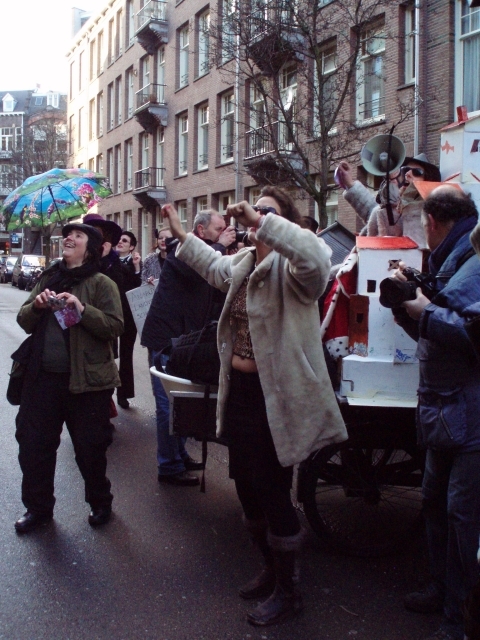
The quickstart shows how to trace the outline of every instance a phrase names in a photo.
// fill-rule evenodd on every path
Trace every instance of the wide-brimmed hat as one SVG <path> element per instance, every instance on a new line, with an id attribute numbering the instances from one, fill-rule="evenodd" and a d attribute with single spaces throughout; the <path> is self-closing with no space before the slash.
<path id="1" fill-rule="evenodd" d="M 425 153 L 421 153 L 413 157 L 405 157 L 404 161 L 402 166 L 408 166 L 412 162 L 419 164 L 425 171 L 425 180 L 432 182 L 440 182 L 441 178 L 439 168 L 435 165 L 429 162 Z"/>
<path id="2" fill-rule="evenodd" d="M 100 214 L 90 213 L 84 216 L 83 221 L 84 224 L 90 225 L 101 229 L 105 240 L 109 242 L 115 247 L 118 243 L 122 234 L 122 230 L 120 226 L 111 220 L 105 220 Z"/>

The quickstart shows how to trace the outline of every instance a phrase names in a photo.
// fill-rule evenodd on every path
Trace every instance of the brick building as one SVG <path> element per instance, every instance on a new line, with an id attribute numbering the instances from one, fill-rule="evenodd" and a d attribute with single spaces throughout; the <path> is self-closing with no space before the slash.
<path id="1" fill-rule="evenodd" d="M 211 65 L 215 26 L 221 25 L 224 42 L 235 43 L 235 33 L 228 27 L 236 6 L 233 0 L 221 0 L 210 5 L 201 0 L 160 1 L 110 0 L 101 12 L 88 21 L 74 37 L 68 56 L 70 64 L 68 164 L 102 171 L 109 177 L 114 194 L 100 205 L 99 212 L 138 234 L 140 251 L 145 256 L 153 242 L 155 229 L 160 225 L 159 206 L 165 201 L 174 202 L 188 229 L 197 211 L 212 207 L 223 213 L 228 203 L 241 199 L 254 200 L 259 190 L 251 163 L 273 156 L 268 144 L 258 144 L 259 132 L 265 131 L 265 124 L 255 127 L 250 114 L 263 113 L 261 103 L 233 59 L 220 60 L 220 68 Z M 359 44 L 356 75 L 340 115 L 345 127 L 331 132 L 336 141 L 337 160 L 347 156 L 355 163 L 363 143 L 377 133 L 385 133 L 398 122 L 395 132 L 404 142 L 409 155 L 425 150 L 431 162 L 439 162 L 439 129 L 454 119 L 454 106 L 466 102 L 470 111 L 480 110 L 480 92 L 475 75 L 479 79 L 480 9 L 469 6 L 468 0 L 427 0 L 418 6 L 379 0 L 365 22 L 340 33 L 323 34 L 318 42 L 325 78 L 337 68 L 358 39 Z M 359 220 L 336 189 L 328 194 L 327 207 L 329 222 L 337 218 L 350 229 L 359 229 Z M 292 70 L 295 55 L 276 71 L 282 74 L 281 101 L 297 100 L 305 88 Z M 303 213 L 318 216 L 318 208 L 310 196 L 297 200 Z M 324 23 L 340 12 L 335 0 L 322 7 Z M 358 177 L 374 188 L 379 182 L 358 166 Z M 265 27 L 260 38 L 264 38 L 274 20 L 262 4 Z M 313 148 L 313 135 L 302 139 L 306 149 Z M 332 161 L 327 178 L 331 185 L 335 165 Z M 420 108 L 408 112 L 416 97 Z M 259 10 L 254 2 L 245 16 Z M 275 122 L 277 134 L 283 125 Z M 309 171 L 315 181 L 315 169 Z"/>

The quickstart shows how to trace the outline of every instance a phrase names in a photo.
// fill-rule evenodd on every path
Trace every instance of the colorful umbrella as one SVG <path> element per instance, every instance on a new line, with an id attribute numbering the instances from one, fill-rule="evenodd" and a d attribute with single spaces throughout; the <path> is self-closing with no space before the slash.
<path id="1" fill-rule="evenodd" d="M 4 203 L 1 211 L 8 222 L 7 230 L 12 230 L 22 227 L 40 227 L 44 228 L 54 223 L 62 224 L 66 220 L 81 216 L 102 199 L 112 194 L 106 177 L 88 170 L 72 168 L 73 169 L 53 169 L 47 172 L 26 179 L 22 185 L 9 194 Z"/>

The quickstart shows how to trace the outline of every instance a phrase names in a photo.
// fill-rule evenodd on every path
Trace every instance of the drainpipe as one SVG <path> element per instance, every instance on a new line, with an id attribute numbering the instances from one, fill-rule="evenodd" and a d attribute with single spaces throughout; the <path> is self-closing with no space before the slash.
<path id="1" fill-rule="evenodd" d="M 235 121 L 234 133 L 235 137 L 234 154 L 235 178 L 235 202 L 243 201 L 243 194 L 240 194 L 241 187 L 240 172 L 239 168 L 240 156 L 239 127 L 239 111 L 240 71 L 240 62 L 239 58 L 240 52 L 240 37 L 238 33 L 236 35 L 236 50 L 235 54 L 236 58 L 235 67 L 235 82 L 234 89 L 235 109 L 234 113 Z"/>
<path id="2" fill-rule="evenodd" d="M 415 41 L 414 45 L 415 49 L 415 74 L 414 97 L 415 104 L 414 125 L 414 156 L 419 155 L 419 119 L 420 97 L 419 92 L 420 58 L 420 0 L 417 0 L 415 4 Z"/>

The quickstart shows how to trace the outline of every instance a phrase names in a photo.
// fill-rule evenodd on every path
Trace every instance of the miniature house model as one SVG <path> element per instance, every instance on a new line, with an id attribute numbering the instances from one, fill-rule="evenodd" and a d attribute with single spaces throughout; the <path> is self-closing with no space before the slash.
<path id="1" fill-rule="evenodd" d="M 478 208 L 480 209 L 480 114 L 469 118 L 465 111 L 464 107 L 459 107 L 457 111 L 459 120 L 441 129 L 440 171 L 443 181 L 459 183 L 464 191 L 471 194 Z"/>
<path id="2" fill-rule="evenodd" d="M 391 310 L 380 305 L 380 281 L 392 276 L 400 261 L 420 271 L 422 267 L 422 253 L 415 242 L 407 237 L 370 237 L 360 236 L 355 240 L 358 256 L 358 277 L 357 294 L 350 297 L 349 338 L 349 355 L 343 358 L 340 394 L 348 398 L 348 404 L 388 406 L 416 406 L 416 395 L 419 377 L 417 360 L 415 356 L 416 344 L 395 322 Z"/>

